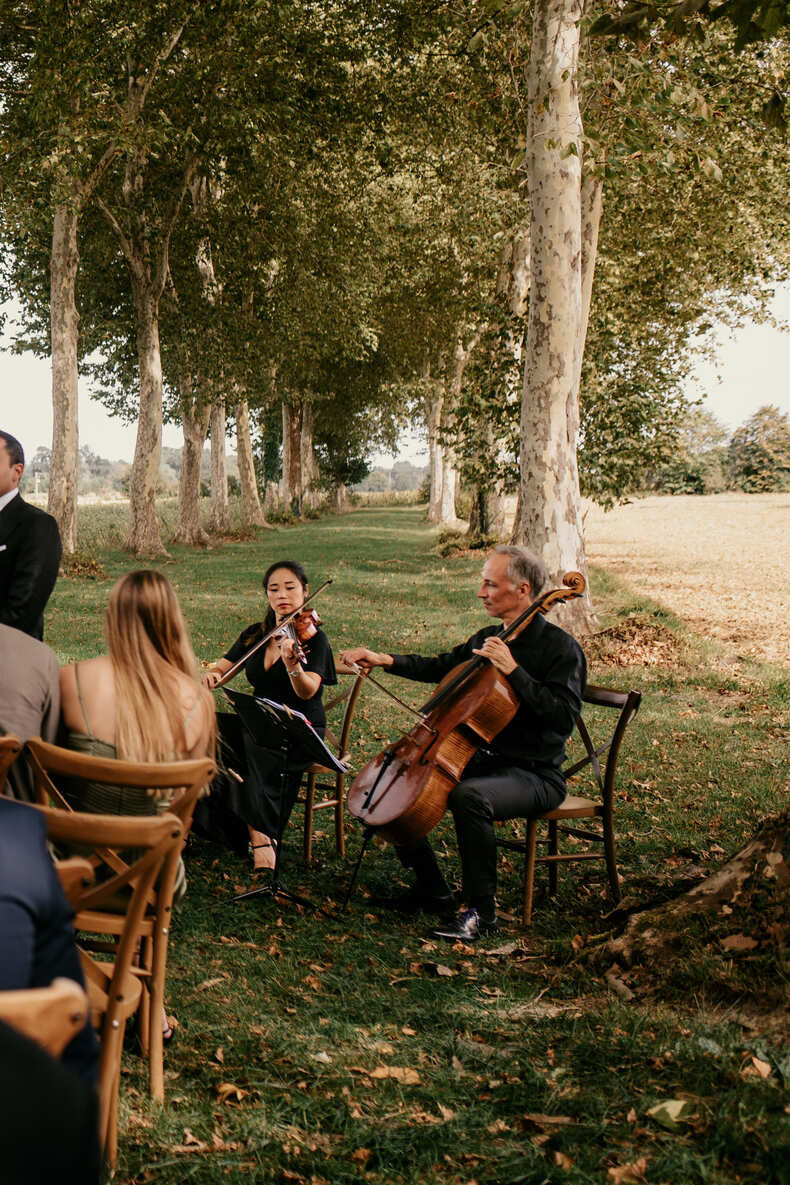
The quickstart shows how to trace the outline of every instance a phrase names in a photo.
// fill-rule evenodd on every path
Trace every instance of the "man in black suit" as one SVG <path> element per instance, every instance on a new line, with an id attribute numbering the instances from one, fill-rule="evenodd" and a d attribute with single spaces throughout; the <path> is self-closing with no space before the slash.
<path id="1" fill-rule="evenodd" d="M 43 638 L 43 611 L 56 581 L 62 549 L 58 527 L 54 518 L 42 510 L 24 501 L 17 490 L 24 467 L 24 454 L 20 443 L 8 433 L 0 430 L 0 623 L 11 626 L 39 639 Z"/>

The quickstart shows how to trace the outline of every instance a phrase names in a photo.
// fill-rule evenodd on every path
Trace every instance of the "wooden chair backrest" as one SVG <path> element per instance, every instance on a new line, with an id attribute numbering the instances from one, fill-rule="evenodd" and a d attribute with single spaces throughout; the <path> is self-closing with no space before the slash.
<path id="1" fill-rule="evenodd" d="M 337 667 L 337 673 L 342 677 L 354 676 L 353 683 L 328 701 L 325 705 L 327 716 L 335 708 L 344 703 L 345 705 L 339 734 L 334 732 L 328 725 L 326 732 L 327 740 L 336 748 L 338 756 L 347 752 L 349 738 L 358 700 L 365 681 L 365 676 L 344 668 L 342 664 L 338 662 Z"/>
<path id="2" fill-rule="evenodd" d="M 3 793 L 7 777 L 8 770 L 21 751 L 22 746 L 20 740 L 15 736 L 11 734 L 0 736 L 0 793 Z"/>
<path id="3" fill-rule="evenodd" d="M 34 777 L 34 789 L 40 805 L 49 805 L 50 801 L 67 813 L 73 810 L 51 775 L 115 785 L 160 790 L 172 790 L 176 792 L 167 805 L 167 811 L 180 819 L 185 837 L 190 829 L 196 801 L 201 790 L 216 773 L 216 764 L 209 757 L 162 763 L 137 763 L 82 754 L 33 738 L 25 745 L 25 755 Z M 158 893 L 149 892 L 147 904 L 162 913 L 169 911 L 177 875 L 180 849 L 173 849 L 160 880 Z M 108 849 L 96 855 L 92 861 L 95 867 L 98 859 L 118 874 L 127 866 L 123 857 Z"/>
<path id="4" fill-rule="evenodd" d="M 86 993 L 80 985 L 71 979 L 58 977 L 47 987 L 0 992 L 0 1019 L 43 1047 L 53 1058 L 59 1058 L 64 1048 L 84 1026 L 88 1015 L 88 1001 Z"/>
<path id="5" fill-rule="evenodd" d="M 624 692 L 588 684 L 583 697 L 584 704 L 617 710 L 618 716 L 614 729 L 607 739 L 597 746 L 593 743 L 583 711 L 577 721 L 577 731 L 585 750 L 585 756 L 564 769 L 566 780 L 570 781 L 588 766 L 606 809 L 611 809 L 618 757 L 625 730 L 638 711 L 641 701 L 641 693 L 633 691 Z"/>
<path id="6" fill-rule="evenodd" d="M 85 814 L 37 804 L 31 805 L 45 817 L 49 841 L 56 845 L 91 850 L 91 864 L 105 866 L 108 878 L 75 888 L 74 908 L 78 916 L 105 910 L 117 916 L 120 902 L 124 902 L 123 924 L 111 964 L 93 957 L 84 949 L 80 950 L 83 970 L 93 1000 L 100 991 L 103 1004 L 103 1014 L 97 1018 L 100 1037 L 99 1089 L 101 1137 L 104 1148 L 114 1149 L 113 1117 L 121 1055 L 119 1036 L 123 1032 L 128 1001 L 126 988 L 136 951 L 142 935 L 142 925 L 147 905 L 167 861 L 180 851 L 184 831 L 182 821 L 171 813 L 143 817 Z M 123 861 L 120 872 L 106 856 L 126 851 L 137 853 Z"/>

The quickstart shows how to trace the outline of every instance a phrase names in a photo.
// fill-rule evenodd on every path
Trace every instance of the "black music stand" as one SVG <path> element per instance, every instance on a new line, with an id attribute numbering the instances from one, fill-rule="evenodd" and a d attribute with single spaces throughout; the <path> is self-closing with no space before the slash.
<path id="1" fill-rule="evenodd" d="M 280 806 L 274 865 L 271 882 L 228 898 L 229 904 L 261 895 L 282 896 L 313 909 L 318 908 L 313 902 L 284 888 L 279 880 L 282 855 L 282 839 L 285 825 L 284 814 L 289 772 L 289 763 L 295 753 L 297 769 L 317 762 L 340 772 L 346 772 L 347 766 L 335 757 L 303 714 L 277 702 L 239 692 L 226 690 L 224 694 L 232 704 L 247 731 L 258 746 L 278 756 L 280 760 Z"/>

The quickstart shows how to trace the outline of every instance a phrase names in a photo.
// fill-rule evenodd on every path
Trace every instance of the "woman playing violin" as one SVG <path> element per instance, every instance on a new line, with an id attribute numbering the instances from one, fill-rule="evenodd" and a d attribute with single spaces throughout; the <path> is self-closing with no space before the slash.
<path id="1" fill-rule="evenodd" d="M 319 734 L 324 735 L 326 719 L 322 698 L 324 686 L 338 683 L 328 636 L 313 621 L 303 630 L 304 640 L 299 640 L 300 622 L 276 632 L 277 625 L 302 606 L 308 591 L 308 577 L 300 563 L 288 559 L 275 562 L 266 570 L 262 581 L 269 604 L 264 620 L 245 629 L 229 649 L 203 677 L 207 687 L 214 688 L 234 665 L 271 630 L 276 631 L 266 644 L 257 649 L 242 666 L 256 696 L 279 702 L 304 714 Z M 213 807 L 242 819 L 248 828 L 254 869 L 262 870 L 274 867 L 276 837 L 280 832 L 280 765 L 276 756 L 256 745 L 234 714 L 219 714 L 218 722 L 224 760 L 229 772 L 219 775 L 212 788 Z M 286 825 L 297 796 L 303 771 L 297 770 L 289 775 L 282 828 Z M 210 811 L 197 814 L 203 830 L 211 832 L 216 828 L 205 818 Z"/>

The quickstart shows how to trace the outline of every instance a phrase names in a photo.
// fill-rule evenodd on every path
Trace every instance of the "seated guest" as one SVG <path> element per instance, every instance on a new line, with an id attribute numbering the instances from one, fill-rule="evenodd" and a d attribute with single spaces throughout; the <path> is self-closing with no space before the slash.
<path id="1" fill-rule="evenodd" d="M 0 798 L 0 991 L 44 987 L 60 976 L 84 983 L 72 925 L 73 913 L 65 896 L 47 848 L 45 820 L 41 814 L 27 805 Z M 97 1044 L 89 1021 L 64 1050 L 61 1061 L 87 1081 L 95 1081 L 98 1065 Z"/>
<path id="2" fill-rule="evenodd" d="M 124 575 L 113 588 L 105 617 L 108 654 L 64 667 L 59 678 L 66 747 L 91 755 L 141 762 L 165 762 L 200 757 L 214 751 L 215 714 L 211 694 L 199 684 L 196 662 L 176 594 L 167 579 L 155 570 L 137 570 Z M 148 815 L 167 808 L 167 801 L 157 802 L 143 789 L 83 782 L 71 785 L 64 792 L 74 809 L 92 813 Z"/>
<path id="3" fill-rule="evenodd" d="M 0 734 L 13 734 L 23 743 L 32 736 L 39 736 L 50 742 L 55 740 L 59 721 L 60 705 L 59 666 L 54 652 L 46 645 L 15 628 L 0 624 L 0 671 L 6 675 L 0 679 Z M 9 788 L 6 792 L 19 799 L 30 801 L 32 797 L 32 779 L 26 763 L 20 757 L 9 770 Z M 8 672 L 13 672 L 13 677 L 8 677 Z"/>
<path id="4" fill-rule="evenodd" d="M 18 489 L 24 468 L 24 452 L 18 440 L 7 432 L 0 431 L 0 623 L 11 626 L 39 639 L 43 638 L 43 611 L 56 582 L 61 556 L 61 540 L 56 520 L 43 510 L 24 501 Z"/>
<path id="5" fill-rule="evenodd" d="M 86 754 L 138 762 L 176 761 L 214 754 L 215 714 L 212 695 L 200 685 L 196 662 L 176 594 L 168 580 L 155 570 L 136 570 L 123 576 L 112 590 L 106 614 L 107 654 L 62 668 L 61 675 L 61 701 L 66 747 Z M 98 814 L 149 815 L 168 808 L 167 796 L 156 801 L 144 788 L 122 787 L 95 782 L 71 780 L 61 788 L 73 809 Z M 176 898 L 182 896 L 187 882 L 182 861 L 176 884 Z M 173 1034 L 166 1018 L 162 1023 L 166 1040 Z"/>

